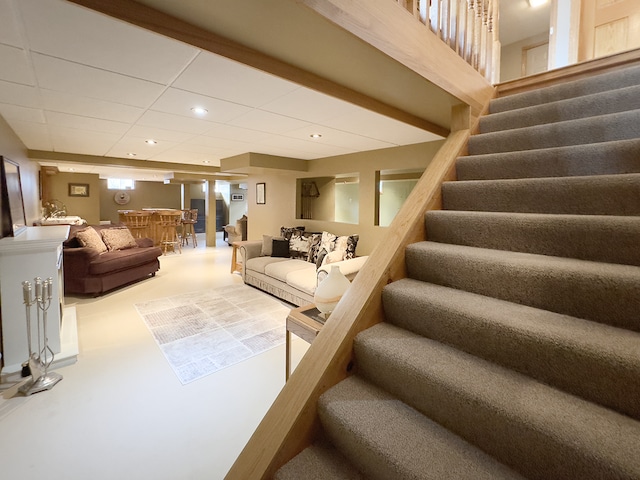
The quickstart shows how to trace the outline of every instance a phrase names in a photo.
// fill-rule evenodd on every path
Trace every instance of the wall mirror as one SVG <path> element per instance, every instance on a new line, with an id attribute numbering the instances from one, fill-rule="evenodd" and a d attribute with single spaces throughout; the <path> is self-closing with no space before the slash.
<path id="1" fill-rule="evenodd" d="M 16 236 L 26 230 L 26 219 L 21 182 L 19 165 L 15 162 L 5 157 L 0 157 L 2 166 L 1 179 L 3 193 L 2 204 L 3 229 L 2 236 Z"/>
<path id="2" fill-rule="evenodd" d="M 296 210 L 298 219 L 308 219 L 355 224 L 359 224 L 359 173 L 343 174 L 333 176 L 297 179 L 297 205 Z"/>
<path id="3" fill-rule="evenodd" d="M 413 189 L 422 175 L 424 170 L 381 170 L 376 172 L 376 220 L 375 224 L 381 226 L 389 226 Z"/>

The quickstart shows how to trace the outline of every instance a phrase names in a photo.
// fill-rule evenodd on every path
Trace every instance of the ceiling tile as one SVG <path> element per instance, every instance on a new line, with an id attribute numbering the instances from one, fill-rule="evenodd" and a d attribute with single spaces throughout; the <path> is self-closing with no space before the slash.
<path id="1" fill-rule="evenodd" d="M 183 132 L 154 127 L 138 125 L 134 125 L 127 134 L 127 137 L 135 138 L 140 144 L 147 145 L 143 142 L 148 139 L 153 139 L 162 144 L 169 142 L 172 144 L 176 144 L 188 140 L 194 136 L 192 134 Z"/>
<path id="2" fill-rule="evenodd" d="M 147 107 L 157 99 L 164 89 L 161 85 L 146 81 L 55 58 L 33 53 L 32 57 L 40 88 L 48 89 L 137 107 Z"/>
<path id="3" fill-rule="evenodd" d="M 277 134 L 281 134 L 291 130 L 302 128 L 309 125 L 309 123 L 297 119 L 255 109 L 229 122 L 228 124 L 259 131 Z"/>
<path id="4" fill-rule="evenodd" d="M 347 114 L 360 108 L 346 102 L 312 90 L 303 88 L 299 88 L 273 101 L 261 106 L 260 109 L 274 113 L 304 120 L 314 123 L 324 124 L 329 119 Z"/>
<path id="5" fill-rule="evenodd" d="M 255 69 L 207 52 L 202 52 L 198 56 L 176 80 L 172 86 L 185 90 L 243 105 L 258 107 L 299 88 L 296 84 L 281 79 Z"/>
<path id="6" fill-rule="evenodd" d="M 116 134 L 121 136 L 125 134 L 129 128 L 126 123 L 112 121 L 56 112 L 47 111 L 45 114 L 49 124 L 53 127 L 63 127 L 76 129 L 80 131 L 87 131 L 102 132 L 106 134 Z"/>
<path id="7" fill-rule="evenodd" d="M 33 108 L 40 108 L 41 104 L 36 87 L 1 81 L 0 82 L 0 103 L 4 103 L 18 105 Z"/>
<path id="8" fill-rule="evenodd" d="M 16 21 L 15 12 L 13 4 L 10 0 L 0 0 L 0 43 L 3 44 L 19 47 L 23 47 L 23 41 L 20 34 L 18 25 Z"/>
<path id="9" fill-rule="evenodd" d="M 76 129 L 59 126 L 51 126 L 50 129 L 54 151 L 60 152 L 84 154 L 101 156 L 106 154 L 114 143 L 116 143 L 121 136 L 117 134 L 89 131 L 81 131 Z"/>
<path id="10" fill-rule="evenodd" d="M 187 91 L 174 88 L 168 88 L 150 108 L 151 110 L 180 115 L 189 118 L 194 118 L 214 122 L 224 123 L 252 110 L 249 107 L 229 102 Z M 200 117 L 190 110 L 194 107 L 201 107 L 209 110 L 206 114 Z"/>
<path id="11" fill-rule="evenodd" d="M 52 90 L 40 89 L 43 107 L 47 110 L 102 119 L 107 120 L 130 123 L 135 122 L 143 113 L 144 109 L 123 104 L 105 101 Z"/>
<path id="12" fill-rule="evenodd" d="M 137 122 L 138 125 L 165 129 L 192 134 L 202 134 L 210 128 L 210 123 L 206 121 L 198 119 L 185 117 L 161 112 L 151 111 L 147 111 Z"/>
<path id="13" fill-rule="evenodd" d="M 258 142 L 270 136 L 271 134 L 265 132 L 261 132 L 240 127 L 230 125 L 216 124 L 212 124 L 208 130 L 203 135 L 220 139 L 226 139 L 249 143 L 254 142 Z"/>
<path id="14" fill-rule="evenodd" d="M 14 120 L 33 123 L 45 124 L 46 122 L 44 112 L 40 109 L 36 109 L 13 105 L 4 104 L 0 104 L 0 115 L 7 120 Z"/>
<path id="15" fill-rule="evenodd" d="M 122 158 L 129 158 L 128 153 L 135 153 L 135 159 L 149 159 L 154 155 L 178 145 L 178 142 L 165 140 L 160 141 L 157 145 L 149 145 L 145 143 L 145 137 L 139 137 L 130 132 L 113 144 L 106 154 L 108 156 Z"/>
<path id="16" fill-rule="evenodd" d="M 287 132 L 284 136 L 309 141 L 315 144 L 324 145 L 329 145 L 347 148 L 351 150 L 369 150 L 387 148 L 395 145 L 390 142 L 386 142 L 381 139 L 376 139 L 338 130 L 323 126 L 312 125 L 296 130 Z M 315 139 L 311 138 L 311 134 L 322 134 L 321 138 Z"/>
<path id="17" fill-rule="evenodd" d="M 126 23 L 64 1 L 19 0 L 20 5 L 31 50 L 118 73 L 163 84 L 167 84 L 178 75 L 198 53 L 198 49 Z"/>
<path id="18" fill-rule="evenodd" d="M 33 77 L 32 70 L 29 64 L 26 52 L 23 49 L 0 44 L 0 65 L 4 66 L 0 70 L 0 80 L 5 80 L 11 82 L 27 85 L 35 85 Z"/>
<path id="19" fill-rule="evenodd" d="M 11 128 L 16 134 L 28 149 L 37 150 L 44 150 L 49 151 L 53 150 L 53 146 L 48 128 L 45 124 L 28 122 L 23 122 L 15 120 L 8 121 Z"/>

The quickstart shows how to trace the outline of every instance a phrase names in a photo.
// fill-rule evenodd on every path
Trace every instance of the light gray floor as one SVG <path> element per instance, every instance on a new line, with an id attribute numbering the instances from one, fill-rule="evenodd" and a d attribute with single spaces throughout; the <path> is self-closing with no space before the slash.
<path id="1" fill-rule="evenodd" d="M 217 248 L 204 248 L 204 236 L 198 248 L 186 247 L 181 255 L 171 254 L 161 257 L 161 269 L 155 277 L 95 299 L 66 297 L 67 304 L 76 303 L 80 354 L 77 363 L 57 370 L 64 378 L 53 390 L 28 397 L 6 398 L 12 390 L 5 390 L 0 400 L 0 475 L 1 479 L 122 480 L 152 479 L 157 480 L 222 479 L 284 384 L 285 352 L 284 345 L 183 386 L 174 374 L 133 305 L 140 302 L 171 295 L 241 282 L 240 275 L 229 273 L 231 248 L 220 240 Z M 308 347 L 305 342 L 293 336 L 293 365 L 297 363 Z"/>

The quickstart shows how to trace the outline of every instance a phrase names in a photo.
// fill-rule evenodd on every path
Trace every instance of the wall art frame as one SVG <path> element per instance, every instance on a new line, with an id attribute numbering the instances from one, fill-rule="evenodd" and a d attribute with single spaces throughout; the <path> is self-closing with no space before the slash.
<path id="1" fill-rule="evenodd" d="M 89 197 L 89 192 L 90 184 L 81 183 L 68 183 L 68 196 L 73 197 Z"/>
<path id="2" fill-rule="evenodd" d="M 256 203 L 259 204 L 266 204 L 266 184 L 264 183 L 257 183 L 256 186 Z"/>

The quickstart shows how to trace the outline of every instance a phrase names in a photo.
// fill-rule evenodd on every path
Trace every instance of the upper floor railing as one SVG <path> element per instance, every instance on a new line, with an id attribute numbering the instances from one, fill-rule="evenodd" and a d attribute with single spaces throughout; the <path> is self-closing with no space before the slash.
<path id="1" fill-rule="evenodd" d="M 399 4 L 413 14 L 415 18 L 430 28 L 434 33 L 487 79 L 491 83 L 499 82 L 500 46 L 498 33 L 499 7 L 498 0 L 395 0 Z"/>

